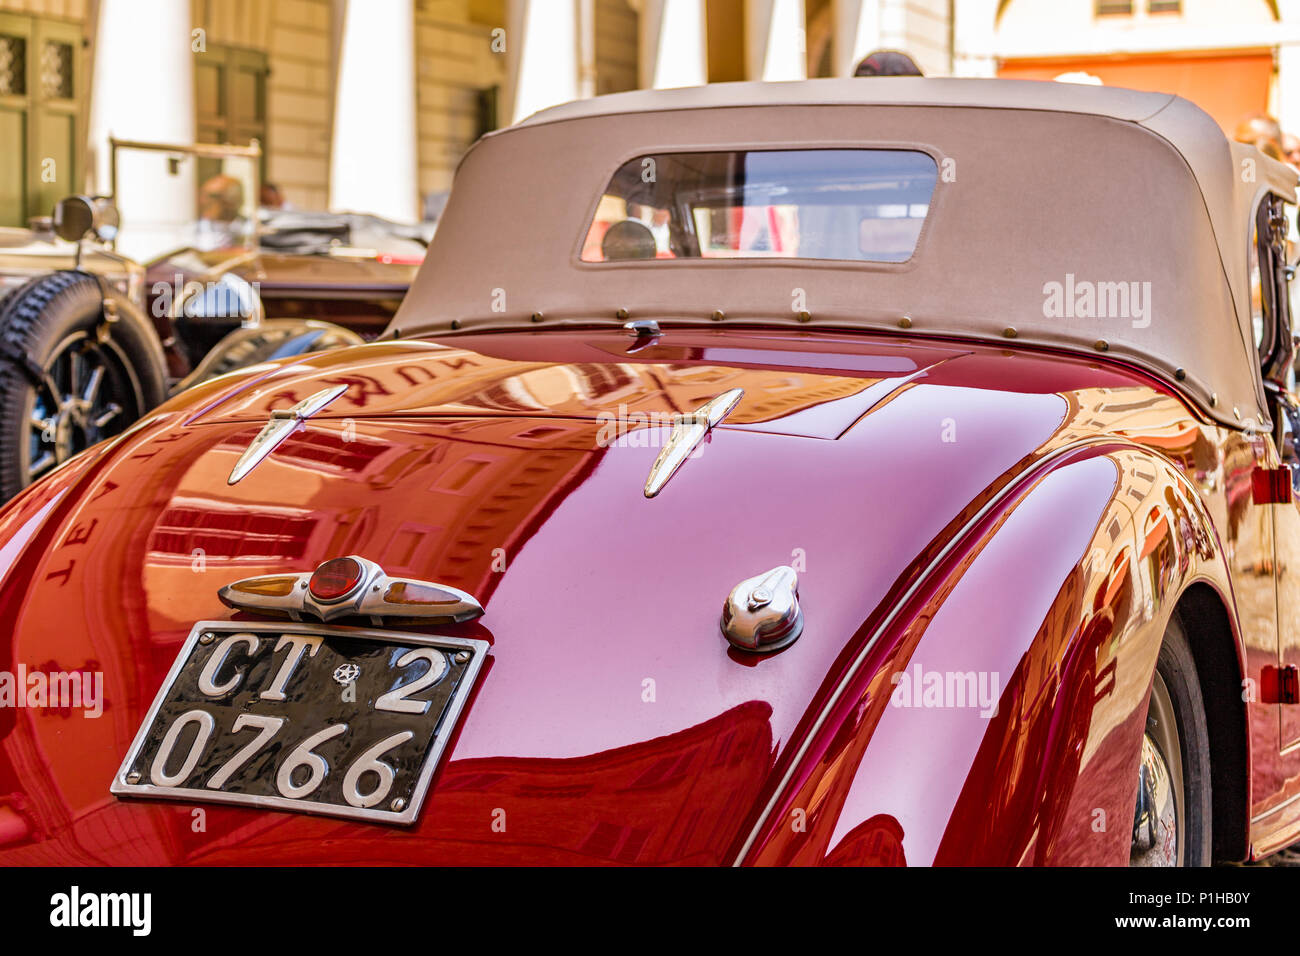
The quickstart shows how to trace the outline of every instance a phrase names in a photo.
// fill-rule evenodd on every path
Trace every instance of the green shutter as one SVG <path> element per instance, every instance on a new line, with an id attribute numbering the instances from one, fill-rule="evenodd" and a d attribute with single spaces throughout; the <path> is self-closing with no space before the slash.
<path id="1" fill-rule="evenodd" d="M 27 208 L 28 123 L 30 108 L 28 93 L 29 72 L 27 64 L 32 35 L 30 18 L 0 13 L 0 226 L 16 226 L 25 224 Z"/>
<path id="2" fill-rule="evenodd" d="M 55 201 L 80 189 L 82 180 L 80 138 L 81 104 L 84 98 L 82 32 L 79 24 L 0 13 L 0 225 L 24 225 L 30 217 L 51 215 Z"/>
<path id="3" fill-rule="evenodd" d="M 28 216 L 50 215 L 56 202 L 67 195 L 81 191 L 80 151 L 77 147 L 80 105 L 83 95 L 81 30 L 78 25 L 59 21 L 35 20 L 34 53 L 29 63 L 33 73 L 33 115 L 28 180 L 30 185 Z"/>
<path id="4" fill-rule="evenodd" d="M 263 52 L 209 43 L 206 52 L 195 54 L 196 120 L 198 140 L 202 142 L 246 145 L 253 139 L 259 140 L 263 149 L 263 177 L 265 173 L 266 125 L 266 88 L 269 71 L 267 55 Z M 200 176 L 216 174 L 220 167 L 220 160 L 200 161 Z"/>

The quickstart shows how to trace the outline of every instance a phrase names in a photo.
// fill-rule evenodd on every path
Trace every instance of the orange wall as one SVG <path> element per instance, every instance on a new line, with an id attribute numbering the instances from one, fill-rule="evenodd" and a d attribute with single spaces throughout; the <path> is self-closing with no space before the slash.
<path id="1" fill-rule="evenodd" d="M 1191 55 L 1170 54 L 1116 58 L 1082 58 L 1010 61 L 1003 63 L 998 73 L 1002 77 L 1016 79 L 1051 80 L 1062 73 L 1081 71 L 1097 76 L 1107 85 L 1177 94 L 1195 103 L 1211 115 L 1230 137 L 1243 114 L 1267 110 L 1270 83 L 1273 72 L 1273 58 L 1270 51 L 1256 53 Z"/>

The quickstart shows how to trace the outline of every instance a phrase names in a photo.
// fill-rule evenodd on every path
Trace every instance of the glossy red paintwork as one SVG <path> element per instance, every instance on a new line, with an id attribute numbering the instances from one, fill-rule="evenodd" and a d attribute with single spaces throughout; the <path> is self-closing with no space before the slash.
<path id="1" fill-rule="evenodd" d="M 0 709 L 0 863 L 727 863 L 1126 863 L 1137 750 L 1155 653 L 1174 601 L 1190 586 L 1223 596 L 1242 632 L 1222 635 L 1243 671 L 1225 678 L 1234 688 L 1280 653 L 1263 586 L 1273 581 L 1270 507 L 1251 503 L 1250 472 L 1272 446 L 1208 424 L 1165 388 L 1122 366 L 1042 353 L 868 335 L 679 330 L 632 354 L 622 333 L 545 331 L 377 344 L 251 370 L 189 391 L 110 444 L 86 453 L 0 510 L 0 667 L 102 670 L 107 701 L 101 719 L 37 709 Z M 393 574 L 434 580 L 472 592 L 486 608 L 478 622 L 442 629 L 491 641 L 491 656 L 412 830 L 208 805 L 200 833 L 189 804 L 116 800 L 107 787 L 178 649 L 196 619 L 231 619 L 217 587 L 254 574 L 308 570 L 345 553 L 372 558 Z M 725 594 L 740 580 L 781 563 L 797 564 L 807 628 L 790 648 L 763 658 L 728 648 L 716 624 Z M 1300 754 L 1281 755 L 1277 706 L 1236 702 L 1250 725 L 1254 785 L 1238 808 L 1256 848 L 1293 838 L 1300 821 Z M 657 450 L 649 416 L 692 407 L 734 386 L 746 399 L 655 500 L 641 492 Z M 999 672 L 998 714 L 889 706 L 893 675 L 915 668 Z M 268 413 L 335 383 L 351 389 L 235 487 L 225 477 Z M 620 409 L 632 429 L 611 445 L 609 415 Z M 1091 826 L 1100 808 L 1112 823 L 1101 835 Z"/>

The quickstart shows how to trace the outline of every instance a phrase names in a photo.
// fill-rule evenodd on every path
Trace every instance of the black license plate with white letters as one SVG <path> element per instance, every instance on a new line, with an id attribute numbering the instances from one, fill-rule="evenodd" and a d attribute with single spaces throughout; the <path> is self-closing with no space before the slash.
<path id="1" fill-rule="evenodd" d="M 416 820 L 436 766 L 487 654 L 486 641 L 319 625 L 200 622 L 189 635 L 110 789 L 118 795 L 243 804 L 401 824 Z"/>

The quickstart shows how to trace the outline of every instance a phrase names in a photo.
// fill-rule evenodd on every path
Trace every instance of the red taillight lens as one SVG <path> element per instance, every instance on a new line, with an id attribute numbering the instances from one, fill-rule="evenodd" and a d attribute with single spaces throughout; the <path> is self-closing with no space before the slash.
<path id="1" fill-rule="evenodd" d="M 319 601 L 332 601 L 341 599 L 354 591 L 361 583 L 364 569 L 358 561 L 349 557 L 330 559 L 318 567 L 309 580 L 309 592 Z"/>

